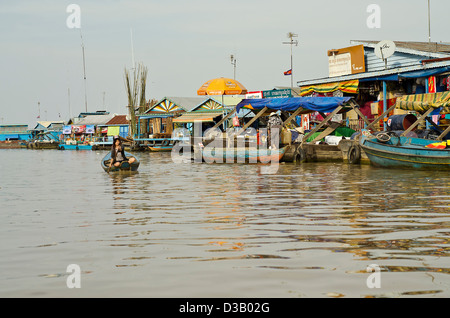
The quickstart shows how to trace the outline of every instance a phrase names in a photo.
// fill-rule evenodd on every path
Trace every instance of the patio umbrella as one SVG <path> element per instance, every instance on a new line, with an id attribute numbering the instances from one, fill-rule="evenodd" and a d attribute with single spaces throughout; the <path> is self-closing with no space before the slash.
<path id="1" fill-rule="evenodd" d="M 197 91 L 197 95 L 239 95 L 247 93 L 247 89 L 239 82 L 233 79 L 226 78 L 220 77 L 222 78 L 216 78 L 208 81 L 203 84 Z"/>
<path id="2" fill-rule="evenodd" d="M 239 82 L 236 80 L 222 77 L 213 79 L 212 79 L 204 83 L 197 91 L 197 95 L 222 95 L 222 103 L 223 109 L 225 108 L 223 95 L 239 95 L 247 93 L 247 89 Z M 224 127 L 225 129 L 225 122 Z"/>

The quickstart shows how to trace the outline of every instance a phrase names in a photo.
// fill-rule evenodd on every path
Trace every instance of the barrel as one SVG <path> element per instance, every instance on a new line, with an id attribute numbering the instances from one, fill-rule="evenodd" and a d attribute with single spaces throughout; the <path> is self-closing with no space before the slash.
<path id="1" fill-rule="evenodd" d="M 415 116 L 411 114 L 407 114 L 403 115 L 393 115 L 389 117 L 387 123 L 387 127 L 389 131 L 398 130 L 406 130 L 417 120 L 416 116 Z"/>

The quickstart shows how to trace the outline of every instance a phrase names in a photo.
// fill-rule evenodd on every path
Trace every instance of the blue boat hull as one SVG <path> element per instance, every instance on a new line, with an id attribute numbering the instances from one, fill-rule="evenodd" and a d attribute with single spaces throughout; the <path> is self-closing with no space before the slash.
<path id="1" fill-rule="evenodd" d="M 59 147 L 60 150 L 92 150 L 92 145 L 81 144 L 77 145 L 60 144 Z"/>
<path id="2" fill-rule="evenodd" d="M 360 142 L 360 145 L 373 165 L 388 168 L 403 168 L 443 170 L 450 170 L 450 149 L 437 149 L 427 148 L 424 146 L 437 142 L 436 140 L 431 140 L 406 137 L 394 137 L 389 141 L 385 143 L 379 141 L 375 138 L 367 137 L 363 137 Z"/>

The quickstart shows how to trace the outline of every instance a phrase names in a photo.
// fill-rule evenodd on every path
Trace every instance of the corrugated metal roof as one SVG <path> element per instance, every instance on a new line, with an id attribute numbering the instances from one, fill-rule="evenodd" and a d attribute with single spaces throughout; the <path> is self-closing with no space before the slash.
<path id="1" fill-rule="evenodd" d="M 305 86 L 345 81 L 355 79 L 360 79 L 383 76 L 405 72 L 422 70 L 450 65 L 449 61 L 442 61 L 428 64 L 424 66 L 422 61 L 432 58 L 441 58 L 450 57 L 450 44 L 442 43 L 414 42 L 400 41 L 393 41 L 396 45 L 396 50 L 394 54 L 387 59 L 387 69 L 384 61 L 377 57 L 374 52 L 374 48 L 379 41 L 373 41 L 354 40 L 350 41 L 352 45 L 364 45 L 366 65 L 366 72 L 362 73 L 333 77 L 320 78 L 311 80 L 300 81 L 296 82 L 298 86 Z"/>
<path id="2" fill-rule="evenodd" d="M 116 115 L 112 114 L 109 114 L 107 115 L 90 115 L 85 117 L 76 123 L 76 125 L 104 125 L 109 121 Z"/>
<path id="3" fill-rule="evenodd" d="M 401 50 L 405 50 L 421 52 L 436 53 L 442 53 L 448 55 L 450 54 L 450 44 L 446 43 L 428 42 L 404 41 L 393 41 L 395 44 L 397 49 Z M 372 45 L 374 47 L 380 41 L 364 40 L 352 40 L 351 43 L 354 44 Z"/>
<path id="4" fill-rule="evenodd" d="M 404 72 L 420 71 L 443 67 L 446 66 L 450 66 L 450 61 L 441 61 L 443 62 L 432 63 L 425 65 L 417 65 L 390 69 L 363 73 L 347 75 L 335 77 L 330 77 L 318 79 L 303 81 L 298 81 L 297 84 L 299 86 L 305 86 L 318 84 L 331 83 L 351 80 L 369 78 L 374 77 L 378 77 L 388 75 L 406 73 Z"/>
<path id="5" fill-rule="evenodd" d="M 127 115 L 117 115 L 115 116 L 104 125 L 128 125 L 129 123 L 129 121 L 127 119 Z"/>

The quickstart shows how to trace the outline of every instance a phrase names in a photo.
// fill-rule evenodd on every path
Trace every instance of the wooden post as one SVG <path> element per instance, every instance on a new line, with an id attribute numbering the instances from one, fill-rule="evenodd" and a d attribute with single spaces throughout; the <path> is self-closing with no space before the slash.
<path id="1" fill-rule="evenodd" d="M 423 122 L 428 115 L 433 111 L 434 111 L 434 108 L 430 107 L 422 116 L 417 119 L 415 123 L 414 123 L 406 130 L 400 135 L 403 136 L 404 136 L 413 130 L 419 123 Z"/>
<path id="2" fill-rule="evenodd" d="M 434 123 L 430 117 L 427 117 L 425 118 L 427 122 L 437 129 L 439 133 L 440 131 L 440 133 L 442 132 L 439 126 L 435 123 Z"/>
<path id="3" fill-rule="evenodd" d="M 329 135 L 334 132 L 337 128 L 341 126 L 341 124 L 337 122 L 332 122 L 330 126 L 327 128 L 320 134 L 313 139 L 310 143 L 313 144 L 317 141 Z"/>
<path id="4" fill-rule="evenodd" d="M 217 123 L 211 128 L 214 129 L 215 129 L 219 127 L 223 122 L 229 118 L 236 112 L 236 108 L 233 110 L 224 117 Z"/>
<path id="5" fill-rule="evenodd" d="M 327 116 L 324 120 L 302 139 L 302 143 L 301 144 L 305 143 L 307 139 L 315 133 L 329 121 L 330 121 L 333 116 L 339 112 L 342 108 L 342 106 L 338 106 L 334 111 Z"/>
<path id="6" fill-rule="evenodd" d="M 249 122 L 238 131 L 237 135 L 239 135 L 246 130 L 249 126 L 266 112 L 268 108 L 267 106 L 266 106 L 257 113 Z"/>
<path id="7" fill-rule="evenodd" d="M 284 126 L 288 124 L 289 124 L 289 122 L 295 118 L 302 110 L 305 110 L 301 107 L 299 107 L 294 113 L 290 115 L 290 117 L 283 122 L 282 126 Z"/>
<path id="8" fill-rule="evenodd" d="M 359 106 L 355 101 L 351 100 L 350 104 L 353 109 L 357 114 L 359 116 L 363 119 L 367 126 L 369 126 L 371 124 L 368 120 L 362 113 L 359 108 Z"/>
<path id="9" fill-rule="evenodd" d="M 450 126 L 448 126 L 437 139 L 438 140 L 442 140 L 449 132 L 450 134 Z"/>

